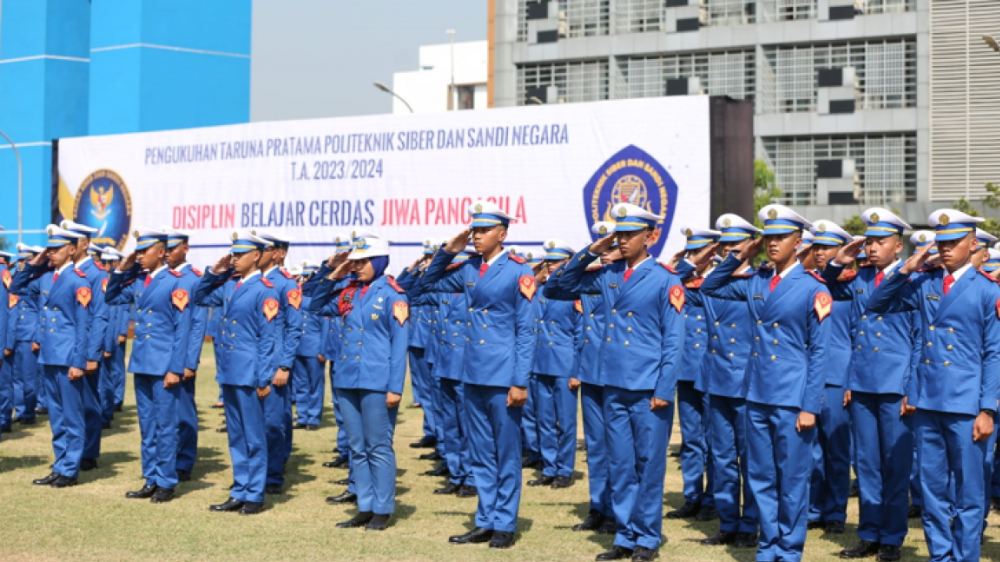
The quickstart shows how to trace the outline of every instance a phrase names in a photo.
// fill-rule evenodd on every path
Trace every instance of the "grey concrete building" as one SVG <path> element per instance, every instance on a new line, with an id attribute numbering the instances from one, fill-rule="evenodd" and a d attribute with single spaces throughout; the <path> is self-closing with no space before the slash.
<path id="1" fill-rule="evenodd" d="M 986 182 L 1000 182 L 1000 56 L 988 48 L 981 36 L 1000 34 L 1000 0 L 491 0 L 491 90 L 493 106 L 576 102 L 658 96 L 708 94 L 755 100 L 755 155 L 770 165 L 783 192 L 782 203 L 793 205 L 809 217 L 842 220 L 872 205 L 894 207 L 919 224 L 931 210 L 960 198 L 980 199 Z"/>

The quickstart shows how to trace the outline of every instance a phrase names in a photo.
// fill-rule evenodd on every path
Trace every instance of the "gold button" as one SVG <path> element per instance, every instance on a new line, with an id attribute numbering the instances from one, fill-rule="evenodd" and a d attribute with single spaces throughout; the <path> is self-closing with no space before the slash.
<path id="1" fill-rule="evenodd" d="M 756 352 L 754 352 L 753 355 L 755 358 L 758 357 L 758 353 Z"/>
<path id="2" fill-rule="evenodd" d="M 585 344 L 589 344 L 589 339 L 585 339 L 585 343 L 584 341 Z"/>
<path id="3" fill-rule="evenodd" d="M 700 344 L 698 343 L 696 343 L 694 347 L 697 349 L 700 348 Z"/>
<path id="4" fill-rule="evenodd" d="M 863 315 L 862 318 L 862 320 L 866 320 L 867 319 L 867 315 Z"/>
<path id="5" fill-rule="evenodd" d="M 862 336 L 864 335 L 864 331 L 862 330 L 863 331 L 859 331 L 859 335 L 863 335 Z"/>
<path id="6" fill-rule="evenodd" d="M 925 364 L 929 364 L 931 363 L 930 359 L 926 359 L 925 362 Z"/>
<path id="7" fill-rule="evenodd" d="M 614 314 L 616 314 L 617 313 L 615 309 L 612 309 L 611 313 Z"/>
<path id="8" fill-rule="evenodd" d="M 594 313 L 590 313 L 590 318 L 594 318 L 595 316 L 595 314 Z"/>
<path id="9" fill-rule="evenodd" d="M 483 329 L 486 329 L 487 327 L 486 323 L 485 325 L 484 323 L 482 326 Z"/>
<path id="10" fill-rule="evenodd" d="M 772 355 L 771 358 L 772 361 L 776 360 L 776 356 L 774 355 Z"/>
<path id="11" fill-rule="evenodd" d="M 607 326 L 611 329 L 614 329 L 614 324 L 609 324 L 609 326 Z"/>
<path id="12" fill-rule="evenodd" d="M 627 341 L 624 341 L 624 345 L 627 346 L 629 346 L 629 341 L 625 340 Z"/>
<path id="13" fill-rule="evenodd" d="M 360 360 L 360 356 L 356 356 L 355 358 L 356 360 Z"/>
<path id="14" fill-rule="evenodd" d="M 881 337 L 881 333 L 879 332 L 877 332 L 876 335 L 877 338 L 880 338 Z"/>
<path id="15" fill-rule="evenodd" d="M 761 325 L 762 323 L 761 319 L 760 321 L 759 319 L 757 322 L 758 325 Z"/>
<path id="16" fill-rule="evenodd" d="M 935 326 L 934 325 L 930 325 L 928 329 L 932 331 L 935 330 Z"/>
<path id="17" fill-rule="evenodd" d="M 857 350 L 861 350 L 862 348 L 861 344 L 860 346 L 859 344 L 856 348 Z"/>
<path id="18" fill-rule="evenodd" d="M 730 359 L 731 358 L 735 356 L 734 355 L 731 351 L 729 354 Z"/>
<path id="19" fill-rule="evenodd" d="M 488 309 L 484 309 L 483 312 L 484 314 L 488 314 L 489 312 L 489 310 Z"/>
<path id="20" fill-rule="evenodd" d="M 880 316 L 878 316 L 877 319 L 877 321 L 881 322 L 882 321 L 882 317 Z"/>
<path id="21" fill-rule="evenodd" d="M 731 344 L 734 344 L 735 342 L 735 338 L 731 338 L 730 341 Z"/>
<path id="22" fill-rule="evenodd" d="M 473 312 L 474 310 L 471 306 L 469 309 L 468 307 L 468 312 Z"/>
<path id="23" fill-rule="evenodd" d="M 481 340 L 479 341 L 480 345 L 482 345 L 486 342 L 483 340 Z"/>
<path id="24" fill-rule="evenodd" d="M 949 351 L 953 350 L 953 346 L 951 345 L 947 345 L 946 349 Z"/>
<path id="25" fill-rule="evenodd" d="M 702 330 L 699 327 L 697 330 L 696 328 L 696 333 L 701 333 Z"/>
<path id="26" fill-rule="evenodd" d="M 932 347 L 932 342 L 928 341 L 927 343 L 926 341 L 926 346 L 928 347 Z"/>
<path id="27" fill-rule="evenodd" d="M 553 345 L 553 342 L 549 341 L 551 342 L 548 342 L 548 345 L 551 346 Z"/>
<path id="28" fill-rule="evenodd" d="M 736 324 L 734 323 L 732 323 L 731 326 L 731 328 L 736 328 Z"/>
<path id="29" fill-rule="evenodd" d="M 775 328 L 779 327 L 779 323 L 775 322 L 776 323 L 773 323 L 772 327 Z"/>
<path id="30" fill-rule="evenodd" d="M 778 343 L 778 340 L 774 339 L 772 343 L 775 345 L 779 344 Z"/>
<path id="31" fill-rule="evenodd" d="M 720 326 L 720 322 L 717 321 L 715 322 L 714 323 L 715 326 Z"/>
<path id="32" fill-rule="evenodd" d="M 716 354 L 716 350 L 714 349 L 712 349 L 711 352 L 711 354 L 715 355 Z"/>
<path id="33" fill-rule="evenodd" d="M 718 340 L 718 336 L 717 335 L 713 335 L 713 340 Z"/>
<path id="34" fill-rule="evenodd" d="M 686 317 L 684 318 L 689 318 L 689 315 L 687 314 L 683 315 Z"/>
<path id="35" fill-rule="evenodd" d="M 591 331 L 592 327 L 591 329 L 591 326 L 587 326 L 586 329 L 586 331 Z"/>
<path id="36" fill-rule="evenodd" d="M 954 328 L 949 328 L 948 331 L 950 333 L 954 333 Z"/>
<path id="37" fill-rule="evenodd" d="M 628 327 L 626 331 L 630 333 L 631 331 L 632 333 L 632 328 L 630 327 Z"/>
<path id="38" fill-rule="evenodd" d="M 606 342 L 611 342 L 611 338 L 609 336 L 607 339 L 606 337 Z"/>
<path id="39" fill-rule="evenodd" d="M 698 320 L 702 319 L 702 317 L 703 316 L 699 315 L 695 318 Z"/>
<path id="40" fill-rule="evenodd" d="M 878 352 L 879 350 L 878 346 L 877 348 L 876 346 L 874 349 L 874 352 Z"/>
<path id="41" fill-rule="evenodd" d="M 950 366 L 950 362 L 949 361 L 945 361 L 944 364 L 945 367 L 949 367 Z"/>
<path id="42" fill-rule="evenodd" d="M 755 341 L 760 341 L 760 337 L 758 336 L 756 336 L 755 339 Z"/>
<path id="43" fill-rule="evenodd" d="M 632 312 L 628 312 L 627 315 L 628 317 L 632 317 L 633 313 Z M 700 319 L 700 316 L 699 317 Z"/>

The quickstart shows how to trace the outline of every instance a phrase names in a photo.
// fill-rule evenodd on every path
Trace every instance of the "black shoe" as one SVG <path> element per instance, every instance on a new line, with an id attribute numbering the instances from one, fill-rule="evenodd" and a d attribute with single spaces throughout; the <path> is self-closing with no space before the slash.
<path id="1" fill-rule="evenodd" d="M 845 530 L 844 522 L 838 521 L 830 521 L 826 523 L 824 528 L 824 532 L 830 534 L 843 534 Z"/>
<path id="2" fill-rule="evenodd" d="M 758 544 L 757 535 L 753 533 L 737 533 L 737 537 L 734 546 L 738 548 L 757 548 Z"/>
<path id="3" fill-rule="evenodd" d="M 276 484 L 269 484 L 265 486 L 265 494 L 276 495 L 280 495 L 284 493 L 282 485 Z"/>
<path id="4" fill-rule="evenodd" d="M 317 424 L 309 424 L 305 427 L 307 431 L 315 431 L 319 430 L 319 425 Z"/>
<path id="5" fill-rule="evenodd" d="M 546 476 L 544 475 L 539 478 L 535 480 L 528 481 L 528 485 L 533 487 L 540 486 L 551 486 L 555 480 L 555 476 Z"/>
<path id="6" fill-rule="evenodd" d="M 140 490 L 134 491 L 130 491 L 126 493 L 126 498 L 133 499 L 148 499 L 152 497 L 155 493 L 157 489 L 157 486 L 153 484 L 145 484 Z"/>
<path id="7" fill-rule="evenodd" d="M 109 422 L 107 422 L 102 424 L 102 430 L 108 430 L 112 429 L 112 424 Z"/>
<path id="8" fill-rule="evenodd" d="M 244 503 L 231 497 L 226 500 L 228 501 L 221 504 L 215 504 L 210 506 L 210 511 L 223 512 L 228 512 L 237 511 L 243 507 Z"/>
<path id="9" fill-rule="evenodd" d="M 698 503 L 686 502 L 681 508 L 671 511 L 666 514 L 667 518 L 676 519 L 690 518 L 696 516 L 699 512 L 702 506 Z"/>
<path id="10" fill-rule="evenodd" d="M 502 531 L 495 531 L 489 543 L 489 548 L 500 549 L 506 549 L 511 547 L 515 544 L 514 537 L 514 533 Z"/>
<path id="11" fill-rule="evenodd" d="M 191 480 L 191 473 L 188 471 L 179 469 L 176 471 L 177 475 L 178 481 L 182 482 L 186 482 Z"/>
<path id="12" fill-rule="evenodd" d="M 881 562 L 891 562 L 900 560 L 900 547 L 892 545 L 882 545 L 879 550 L 877 560 Z"/>
<path id="13" fill-rule="evenodd" d="M 434 437 L 425 435 L 417 442 L 411 443 L 409 446 L 412 448 L 433 448 L 437 446 L 437 439 Z"/>
<path id="14" fill-rule="evenodd" d="M 420 460 L 424 460 L 439 461 L 444 460 L 444 457 L 436 450 L 429 453 L 421 454 L 419 457 Z"/>
<path id="15" fill-rule="evenodd" d="M 362 527 L 368 524 L 373 519 L 374 515 L 372 512 L 360 512 L 348 521 L 342 522 L 336 524 L 336 528 L 353 528 Z"/>
<path id="16" fill-rule="evenodd" d="M 36 408 L 36 415 L 47 415 L 48 413 L 48 408 L 40 407 L 41 408 Z"/>
<path id="17" fill-rule="evenodd" d="M 436 495 L 453 495 L 458 493 L 462 486 L 455 484 L 449 482 L 445 487 L 436 489 L 432 492 Z"/>
<path id="18" fill-rule="evenodd" d="M 171 501 L 174 497 L 174 489 L 166 488 L 157 488 L 154 494 L 150 500 L 151 503 L 166 503 Z"/>
<path id="19" fill-rule="evenodd" d="M 699 512 L 696 517 L 696 520 L 703 522 L 712 521 L 718 518 L 718 513 L 717 509 L 713 506 L 704 506 Z"/>
<path id="20" fill-rule="evenodd" d="M 577 524 L 572 527 L 572 531 L 595 531 L 599 530 L 604 521 L 604 516 L 597 511 L 591 510 L 589 513 L 587 518 L 581 523 Z"/>
<path id="21" fill-rule="evenodd" d="M 616 520 L 612 517 L 605 517 L 603 522 L 598 532 L 599 534 L 606 535 L 614 535 L 617 533 Z"/>
<path id="22" fill-rule="evenodd" d="M 54 488 L 64 488 L 68 487 L 75 486 L 78 482 L 76 478 L 71 478 L 64 476 L 60 476 L 50 485 Z"/>
<path id="23" fill-rule="evenodd" d="M 843 550 L 840 553 L 840 558 L 849 559 L 864 558 L 878 554 L 880 547 L 879 543 L 872 542 L 861 540 L 857 545 L 852 548 Z"/>
<path id="24" fill-rule="evenodd" d="M 350 484 L 350 478 L 343 478 L 345 479 L 338 480 L 334 482 L 335 483 L 333 484 L 346 486 Z"/>
<path id="25" fill-rule="evenodd" d="M 544 464 L 542 460 L 537 460 L 533 461 L 526 461 L 522 463 L 522 470 L 541 470 Z"/>
<path id="26" fill-rule="evenodd" d="M 117 412 L 122 412 L 123 410 L 123 404 L 116 404 L 114 408 L 114 411 Z"/>
<path id="27" fill-rule="evenodd" d="M 449 537 L 448 542 L 454 544 L 474 544 L 487 542 L 493 539 L 494 531 L 477 527 L 472 530 L 462 535 L 457 535 Z"/>
<path id="28" fill-rule="evenodd" d="M 348 491 L 346 491 L 339 495 L 335 496 L 331 496 L 326 498 L 326 502 L 332 504 L 357 504 L 357 495 Z"/>
<path id="29" fill-rule="evenodd" d="M 333 453 L 339 455 L 341 452 L 340 448 L 338 447 L 334 447 L 332 450 Z"/>
<path id="30" fill-rule="evenodd" d="M 254 515 L 259 513 L 264 510 L 264 502 L 244 502 L 242 506 L 238 511 L 238 515 Z"/>
<path id="31" fill-rule="evenodd" d="M 633 549 L 630 549 L 616 545 L 614 545 L 611 549 L 598 555 L 595 559 L 597 561 L 611 561 L 616 560 L 631 559 L 634 553 Z"/>
<path id="32" fill-rule="evenodd" d="M 36 423 L 36 419 L 32 417 L 33 418 L 24 418 L 18 421 L 22 425 L 35 425 Z"/>
<path id="33" fill-rule="evenodd" d="M 572 477 L 561 476 L 557 476 L 551 485 L 551 488 L 556 489 L 562 489 L 571 487 L 573 483 Z"/>
<path id="34" fill-rule="evenodd" d="M 807 523 L 807 529 L 809 530 L 825 528 L 826 524 L 825 520 L 809 520 Z"/>
<path id="35" fill-rule="evenodd" d="M 632 557 L 632 562 L 650 562 L 658 557 L 658 552 L 655 550 L 639 546 L 637 546 Z"/>
<path id="36" fill-rule="evenodd" d="M 224 426 L 217 428 L 215 431 L 219 433 L 226 433 L 228 429 L 227 430 L 227 426 L 224 425 Z"/>
<path id="37" fill-rule="evenodd" d="M 88 471 L 93 470 L 98 468 L 98 464 L 96 459 L 85 459 L 87 458 L 81 460 L 80 465 L 80 471 Z"/>
<path id="38" fill-rule="evenodd" d="M 58 474 L 53 472 L 45 477 L 33 480 L 32 483 L 33 485 L 46 486 L 50 486 L 59 478 Z"/>
<path id="39" fill-rule="evenodd" d="M 307 425 L 303 423 L 296 423 L 293 425 L 293 429 L 297 430 L 302 429 L 306 429 Z"/>
<path id="40" fill-rule="evenodd" d="M 335 460 L 328 462 L 323 463 L 323 466 L 327 468 L 346 468 L 349 464 L 349 458 L 343 455 L 339 455 Z"/>
<path id="41" fill-rule="evenodd" d="M 216 409 L 220 409 L 224 408 L 224 404 L 220 402 L 215 402 L 211 407 L 211 408 Z"/>
<path id="42" fill-rule="evenodd" d="M 385 530 L 388 526 L 390 515 L 386 514 L 374 514 L 365 527 L 366 530 L 370 530 L 381 531 Z"/>
<path id="43" fill-rule="evenodd" d="M 922 510 L 921 506 L 917 505 L 910 505 L 907 512 L 907 518 L 911 519 L 922 518 Z M 997 510 L 996 503 L 994 503 L 994 510 Z M 995 497 L 994 501 L 998 499 Z"/>
<path id="44" fill-rule="evenodd" d="M 423 475 L 438 477 L 446 477 L 451 475 L 446 465 L 443 463 L 435 468 L 424 472 Z"/>
<path id="45" fill-rule="evenodd" d="M 701 541 L 701 545 L 712 546 L 735 544 L 737 537 L 737 533 L 733 532 L 724 532 L 720 531 L 720 532 Z"/>
<path id="46" fill-rule="evenodd" d="M 462 485 L 461 489 L 456 493 L 457 497 L 465 498 L 469 498 L 478 497 L 478 492 L 475 486 L 467 485 Z"/>

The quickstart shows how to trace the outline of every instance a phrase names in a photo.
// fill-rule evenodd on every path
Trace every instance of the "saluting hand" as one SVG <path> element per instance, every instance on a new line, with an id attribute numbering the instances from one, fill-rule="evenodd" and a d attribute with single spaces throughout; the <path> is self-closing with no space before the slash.
<path id="1" fill-rule="evenodd" d="M 717 253 L 718 243 L 711 243 L 704 247 L 699 249 L 688 255 L 687 259 L 692 262 L 695 266 L 699 268 L 706 265 L 712 261 Z M 683 258 L 683 252 L 679 255 Z"/>
<path id="2" fill-rule="evenodd" d="M 865 245 L 865 239 L 861 239 L 855 240 L 843 246 L 839 249 L 835 258 L 835 263 L 845 267 L 849 266 L 855 261 Z"/>
<path id="3" fill-rule="evenodd" d="M 163 387 L 166 389 L 170 389 L 175 387 L 180 384 L 181 379 L 179 375 L 171 372 L 167 372 L 164 378 Z"/>
<path id="4" fill-rule="evenodd" d="M 932 244 L 927 244 L 906 260 L 904 264 L 899 271 L 903 274 L 909 274 L 921 269 L 928 259 L 930 255 Z"/>
<path id="5" fill-rule="evenodd" d="M 47 248 L 32 259 L 29 263 L 34 266 L 40 266 L 44 265 L 48 262 L 49 256 L 52 252 L 52 248 Z"/>
<path id="6" fill-rule="evenodd" d="M 601 255 L 611 249 L 615 241 L 615 234 L 611 233 L 592 244 L 589 249 L 590 254 Z"/>
<path id="7" fill-rule="evenodd" d="M 735 248 L 740 258 L 746 261 L 753 259 L 759 251 L 763 243 L 764 238 L 762 236 L 755 239 L 748 239 Z"/>
<path id="8" fill-rule="evenodd" d="M 445 251 L 451 254 L 457 254 L 464 250 L 469 243 L 472 232 L 472 228 L 467 228 L 451 239 L 445 247 Z"/>
<path id="9" fill-rule="evenodd" d="M 212 273 L 216 275 L 221 275 L 225 273 L 230 268 L 232 260 L 232 254 L 228 253 L 221 258 L 215 264 L 212 269 Z"/>
<path id="10" fill-rule="evenodd" d="M 350 262 L 345 261 L 337 266 L 328 279 L 337 280 L 342 279 L 350 273 L 352 266 Z"/>
<path id="11" fill-rule="evenodd" d="M 118 269 L 119 272 L 126 272 L 132 269 L 136 263 L 137 257 L 137 252 L 133 252 L 128 255 L 125 260 L 123 260 Z"/>
<path id="12" fill-rule="evenodd" d="M 511 386 L 509 390 L 506 403 L 507 407 L 521 407 L 527 402 L 527 389 L 515 386 Z"/>
<path id="13" fill-rule="evenodd" d="M 398 407 L 401 401 L 401 395 L 396 393 L 388 392 L 386 395 L 386 404 L 388 409 L 394 409 Z"/>
<path id="14" fill-rule="evenodd" d="M 816 419 L 815 414 L 804 411 L 800 411 L 796 423 L 796 428 L 797 432 L 806 431 L 815 427 Z"/>

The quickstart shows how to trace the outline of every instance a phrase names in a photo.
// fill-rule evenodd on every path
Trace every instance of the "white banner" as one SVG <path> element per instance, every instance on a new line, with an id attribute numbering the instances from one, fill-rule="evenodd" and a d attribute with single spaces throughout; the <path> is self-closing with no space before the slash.
<path id="1" fill-rule="evenodd" d="M 334 237 L 359 229 L 370 230 L 393 242 L 394 271 L 416 258 L 425 239 L 450 239 L 468 223 L 466 207 L 479 199 L 494 201 L 518 219 L 510 228 L 509 242 L 539 252 L 545 238 L 562 238 L 578 250 L 591 241 L 590 224 L 607 218 L 611 205 L 628 199 L 665 218 L 653 254 L 667 256 L 683 248 L 680 226 L 709 226 L 710 187 L 709 103 L 707 97 L 680 97 L 453 112 L 433 115 L 385 116 L 273 122 L 136 134 L 64 139 L 59 142 L 60 209 L 77 221 L 101 230 L 97 242 L 129 250 L 134 243 L 131 233 L 138 228 L 172 227 L 193 232 L 190 261 L 202 267 L 226 253 L 233 230 L 245 228 L 288 234 L 295 240 L 287 262 L 318 261 L 331 254 Z"/>

